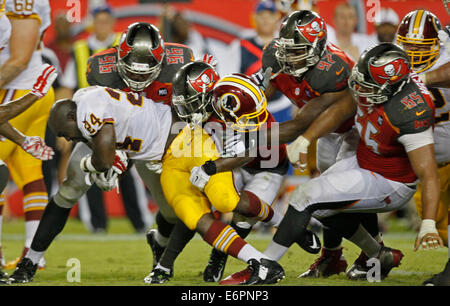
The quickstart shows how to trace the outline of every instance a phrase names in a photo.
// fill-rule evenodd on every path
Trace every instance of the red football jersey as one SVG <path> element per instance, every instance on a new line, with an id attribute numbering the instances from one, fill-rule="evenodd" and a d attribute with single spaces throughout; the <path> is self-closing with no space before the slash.
<path id="1" fill-rule="evenodd" d="M 387 102 L 370 108 L 359 106 L 355 120 L 355 124 L 360 135 L 360 141 L 357 150 L 357 158 L 360 167 L 377 173 L 391 180 L 407 183 L 411 183 L 416 182 L 417 178 L 411 166 L 407 153 L 402 145 L 398 140 L 399 137 L 406 134 L 412 134 L 421 132 L 433 126 L 434 122 L 434 106 L 431 97 L 423 84 L 417 79 L 413 77 L 409 83 L 405 85 L 403 89 Z"/>
<path id="2" fill-rule="evenodd" d="M 275 57 L 276 48 L 275 39 L 264 49 L 263 58 L 263 70 L 271 66 L 275 77 L 271 80 L 271 84 L 278 90 L 288 97 L 293 104 L 300 108 L 313 99 L 329 92 L 337 92 L 348 88 L 348 79 L 351 74 L 351 71 L 354 65 L 354 61 L 348 57 L 346 53 L 336 46 L 328 42 L 326 48 L 319 62 L 305 73 L 300 80 L 295 77 L 282 72 L 280 73 L 281 68 Z M 353 124 L 353 118 L 351 118 L 340 127 L 336 132 L 343 132 L 349 129 Z"/>

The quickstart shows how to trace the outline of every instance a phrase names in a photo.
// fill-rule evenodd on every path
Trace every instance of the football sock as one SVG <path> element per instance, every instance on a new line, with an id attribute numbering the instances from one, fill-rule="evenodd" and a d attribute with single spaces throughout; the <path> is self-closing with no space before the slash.
<path id="1" fill-rule="evenodd" d="M 9 179 L 9 171 L 6 165 L 0 165 L 0 193 L 3 193 L 3 191 L 7 184 Z"/>
<path id="2" fill-rule="evenodd" d="M 380 251 L 382 246 L 372 237 L 362 225 L 359 225 L 358 228 L 354 234 L 350 237 L 348 239 L 362 249 L 365 254 L 370 258 L 378 256 L 379 252 Z"/>
<path id="3" fill-rule="evenodd" d="M 232 227 L 218 220 L 214 220 L 203 237 L 204 240 L 218 250 L 246 262 L 251 259 L 254 258 L 258 260 L 261 258 L 267 258 L 265 255 L 258 251 L 250 245 L 245 242 L 236 232 Z"/>
<path id="4" fill-rule="evenodd" d="M 288 251 L 289 247 L 283 246 L 277 243 L 272 240 L 269 244 L 269 245 L 264 252 L 264 254 L 273 260 L 278 261 L 282 258 L 284 254 Z"/>
<path id="5" fill-rule="evenodd" d="M 48 196 L 44 180 L 40 179 L 27 184 L 23 188 L 23 200 L 25 220 L 25 248 L 29 248 L 37 229 L 44 210 L 48 202 Z"/>
<path id="6" fill-rule="evenodd" d="M 376 213 L 359 213 L 358 215 L 361 223 L 363 226 L 369 233 L 372 237 L 377 237 L 379 234 L 378 221 L 378 217 Z"/>
<path id="7" fill-rule="evenodd" d="M 63 229 L 68 219 L 70 212 L 71 208 L 64 208 L 57 205 L 52 197 L 50 201 L 45 209 L 41 219 L 35 235 L 31 244 L 31 249 L 35 251 L 41 252 L 46 251 L 49 246 L 54 239 Z"/>
<path id="8" fill-rule="evenodd" d="M 275 213 L 271 206 L 263 202 L 253 193 L 244 189 L 243 195 L 246 195 L 249 201 L 249 206 L 246 212 L 241 214 L 247 217 L 255 217 L 259 220 L 263 222 L 268 222 L 278 225 L 282 217 L 277 213 L 275 217 Z"/>
<path id="9" fill-rule="evenodd" d="M 336 250 L 341 248 L 342 238 L 342 237 L 338 232 L 337 234 L 334 230 L 327 228 L 323 228 L 323 246 L 325 249 L 332 250 Z"/>
<path id="10" fill-rule="evenodd" d="M 175 225 L 167 221 L 161 213 L 159 210 L 158 212 L 155 219 L 158 229 L 157 233 L 158 233 L 155 238 L 161 245 L 165 246 Z M 158 238 L 162 242 L 160 243 L 158 240 Z M 161 243 L 165 243 L 163 244 L 161 244 Z"/>
<path id="11" fill-rule="evenodd" d="M 159 264 L 165 267 L 172 269 L 175 261 L 178 256 L 189 242 L 195 235 L 195 231 L 191 231 L 183 222 L 179 220 L 175 225 L 173 230 L 171 234 L 167 245 L 161 257 Z"/>
<path id="12" fill-rule="evenodd" d="M 26 257 L 30 259 L 33 263 L 34 264 L 38 264 L 40 260 L 44 257 L 45 251 L 40 251 L 40 252 L 32 250 L 34 249 L 29 249 L 25 256 Z"/>

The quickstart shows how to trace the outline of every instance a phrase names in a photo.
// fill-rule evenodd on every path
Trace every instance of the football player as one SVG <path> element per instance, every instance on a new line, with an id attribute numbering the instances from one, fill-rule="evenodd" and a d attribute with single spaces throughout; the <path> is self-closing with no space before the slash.
<path id="1" fill-rule="evenodd" d="M 42 64 L 41 51 L 41 38 L 51 22 L 50 15 L 50 8 L 48 0 L 40 0 L 23 2 L 20 6 L 14 0 L 4 0 L 5 14 L 11 23 L 11 34 L 9 43 L 0 53 L 0 101 L 4 102 L 17 99 L 27 94 L 33 86 L 37 78 L 41 73 Z M 48 197 L 42 173 L 42 161 L 34 158 L 16 146 L 15 142 L 7 140 L 2 145 L 0 149 L 0 157 L 9 167 L 12 178 L 16 184 L 23 192 L 23 200 L 25 220 L 25 242 L 22 257 L 29 248 L 43 211 L 48 201 Z M 54 89 L 50 88 L 46 95 L 37 101 L 19 116 L 9 121 L 13 127 L 25 135 L 35 135 L 44 139 L 49 110 L 54 101 Z M 6 268 L 14 268 L 21 256 L 6 265 Z M 4 205 L 3 196 L 0 200 L 0 207 Z M 45 261 L 41 260 L 41 267 L 45 266 Z"/>
<path id="2" fill-rule="evenodd" d="M 45 95 L 50 88 L 57 76 L 56 69 L 52 66 L 45 64 L 43 67 L 42 71 L 32 89 L 29 93 L 14 101 L 11 101 L 4 105 L 0 105 L 0 137 L 4 136 L 21 147 L 26 152 L 30 154 L 34 157 L 44 161 L 51 159 L 54 154 L 53 149 L 45 145 L 45 142 L 38 136 L 31 137 L 23 135 L 11 126 L 8 121 L 24 111 Z M 0 160 L 0 193 L 2 193 L 8 182 L 9 178 L 9 170 L 2 160 Z M 1 238 L 0 241 L 0 279 L 7 277 L 6 273 L 2 271 L 4 265 L 4 261 L 1 250 Z M 2 223 L 2 216 L 3 204 L 0 208 L 0 230 Z"/>
<path id="3" fill-rule="evenodd" d="M 264 74 L 271 70 L 270 82 L 265 90 L 269 97 L 277 90 L 287 96 L 300 110 L 294 119 L 280 124 L 279 129 L 279 144 L 293 142 L 287 146 L 287 153 L 290 161 L 302 169 L 306 168 L 308 145 L 313 142 L 308 138 L 307 129 L 313 123 L 321 128 L 326 128 L 330 121 L 340 120 L 341 124 L 334 132 L 330 133 L 319 139 L 317 147 L 317 167 L 322 173 L 338 159 L 341 159 L 355 151 L 358 136 L 356 130 L 351 128 L 353 124 L 353 115 L 356 108 L 347 81 L 354 63 L 342 50 L 327 41 L 327 35 L 325 21 L 317 14 L 310 11 L 298 11 L 291 14 L 282 25 L 280 32 L 280 37 L 275 39 L 264 49 L 262 61 Z M 320 257 L 327 267 L 319 267 L 333 274 L 345 271 L 347 264 L 342 254 L 341 238 L 336 236 L 332 231 L 324 229 L 324 251 Z M 361 220 L 372 235 L 381 241 L 378 231 L 376 215 L 360 214 Z M 214 161 L 216 172 L 226 171 L 240 166 L 238 159 L 228 158 L 222 158 Z M 327 110 L 331 105 L 339 109 L 339 118 L 331 116 L 323 120 L 315 120 L 318 116 Z M 267 131 L 267 143 L 271 142 L 271 133 Z M 264 82 L 268 82 L 268 78 L 261 78 Z M 211 171 L 208 175 L 215 174 Z M 319 271 L 318 267 L 313 270 Z"/>
<path id="4" fill-rule="evenodd" d="M 234 137 L 225 133 L 224 138 L 225 142 L 235 141 L 233 154 L 238 154 L 238 148 L 245 149 L 244 142 L 238 137 L 247 135 L 241 133 L 246 129 L 258 129 L 263 122 L 269 126 L 275 122 L 272 115 L 266 111 L 262 105 L 255 105 L 254 99 L 250 99 L 247 89 L 248 77 L 238 74 L 227 76 L 220 80 L 214 69 L 206 63 L 196 61 L 183 66 L 176 75 L 173 82 L 173 105 L 177 111 L 179 117 L 191 124 L 203 124 L 204 128 L 208 129 L 210 123 L 219 123 L 221 128 L 225 130 L 228 125 L 241 132 Z M 256 157 L 247 159 L 248 163 L 241 168 L 232 171 L 234 185 L 241 193 L 240 202 L 245 202 L 245 206 L 255 206 L 250 210 L 254 210 L 263 216 L 263 221 L 277 226 L 281 218 L 279 214 L 268 209 L 262 209 L 255 204 L 264 203 L 263 208 L 272 204 L 280 187 L 283 176 L 287 171 L 288 164 L 284 144 L 263 156 L 259 152 Z M 168 280 L 173 274 L 173 264 L 176 258 L 195 232 L 191 231 L 185 226 L 177 224 L 169 241 L 168 246 L 157 265 L 144 281 L 148 283 L 162 283 Z M 227 259 L 227 254 L 213 248 L 211 255 L 211 259 L 203 274 L 204 280 L 208 282 L 216 282 L 221 279 Z M 250 233 L 252 226 L 257 221 L 247 219 L 235 213 L 230 225 L 242 239 Z M 271 167 L 264 167 L 264 163 L 272 159 L 276 159 Z M 203 191 L 209 180 L 203 180 L 201 191 Z M 200 86 L 202 79 L 205 83 L 205 90 Z M 184 239 L 184 243 L 173 243 Z M 220 133 L 214 133 L 219 137 Z M 223 154 L 231 154 L 229 151 Z M 263 119 L 258 123 L 259 118 Z"/>
<path id="5" fill-rule="evenodd" d="M 302 236 L 311 216 L 320 219 L 327 226 L 328 220 L 343 211 L 346 215 L 343 222 L 334 222 L 331 227 L 361 248 L 368 258 L 377 258 L 380 262 L 380 273 L 381 279 L 385 278 L 391 269 L 399 265 L 403 255 L 400 251 L 383 246 L 371 236 L 355 217 L 354 213 L 365 212 L 383 212 L 395 210 L 405 205 L 415 192 L 417 181 L 421 182 L 424 190 L 422 199 L 424 203 L 421 228 L 415 243 L 416 250 L 421 246 L 425 249 L 444 245 L 435 227 L 435 218 L 439 201 L 439 179 L 434 155 L 433 136 L 432 132 L 434 107 L 431 96 L 422 82 L 411 72 L 408 55 L 399 47 L 389 43 L 383 43 L 366 50 L 361 56 L 349 79 L 349 85 L 358 103 L 355 121 L 360 137 L 356 155 L 340 160 L 320 176 L 296 188 L 291 197 L 289 208 L 265 254 L 278 261 L 295 241 Z M 245 273 L 241 273 L 241 279 L 246 280 Z M 319 132 L 315 137 L 321 137 Z"/>
<path id="6" fill-rule="evenodd" d="M 432 95 L 436 109 L 434 135 L 435 157 L 438 164 L 439 176 L 441 184 L 440 202 L 436 222 L 436 226 L 443 243 L 448 246 L 448 223 L 450 196 L 450 187 L 449 183 L 450 173 L 450 122 L 450 77 L 448 73 L 448 67 L 450 63 L 450 56 L 445 49 L 440 47 L 440 43 L 445 43 L 449 35 L 443 31 L 439 20 L 434 14 L 426 10 L 416 10 L 408 13 L 402 20 L 398 28 L 397 37 L 397 42 L 408 54 L 413 69 L 423 81 Z M 444 271 L 433 278 L 425 281 L 425 284 L 450 284 L 450 260 Z M 423 209 L 422 196 L 422 186 L 419 183 L 414 199 L 420 217 Z"/>
<path id="7" fill-rule="evenodd" d="M 219 157 L 219 152 L 217 148 L 221 143 L 221 137 L 216 133 L 221 133 L 223 129 L 219 122 L 212 131 L 210 123 L 203 128 L 198 124 L 187 125 L 171 144 L 162 161 L 163 169 L 161 176 L 161 184 L 167 201 L 173 208 L 176 214 L 190 230 L 194 230 L 199 233 L 206 242 L 222 252 L 248 263 L 251 276 L 244 284 L 265 284 L 274 283 L 284 278 L 284 272 L 281 266 L 264 256 L 260 252 L 244 241 L 232 227 L 219 220 L 215 219 L 212 213 L 212 207 L 221 213 L 236 212 L 247 217 L 253 217 L 261 221 L 277 223 L 280 217 L 276 217 L 272 208 L 267 203 L 260 201 L 250 190 L 244 190 L 240 195 L 235 188 L 231 171 L 224 172 L 214 175 L 204 187 L 203 192 L 190 184 L 190 172 L 192 168 L 200 166 Z M 216 109 L 224 109 L 228 107 L 234 129 L 257 129 L 267 120 L 266 99 L 264 94 L 261 90 L 250 78 L 243 75 L 231 75 L 221 79 L 214 87 L 218 96 L 213 93 L 212 103 L 216 103 Z M 203 70 L 198 76 L 192 80 L 197 92 L 205 91 L 210 81 L 211 68 Z M 200 121 L 198 114 L 192 117 L 197 123 L 209 117 L 200 115 Z M 177 99 L 184 100 L 184 96 L 174 96 L 174 105 Z M 245 113 L 238 113 L 241 108 L 246 108 Z M 195 108 L 194 104 L 188 106 L 187 110 Z M 186 110 L 179 109 L 181 114 L 186 114 Z M 192 103 L 198 103 L 196 98 Z M 183 82 L 184 87 L 189 85 Z M 259 273 L 264 270 L 268 273 Z"/>
<path id="8" fill-rule="evenodd" d="M 89 58 L 87 74 L 87 80 L 90 85 L 101 85 L 130 92 L 135 92 L 147 98 L 146 102 L 170 104 L 172 88 L 171 81 L 173 76 L 182 65 L 193 60 L 192 51 L 187 47 L 183 45 L 164 43 L 157 28 L 149 23 L 133 23 L 122 35 L 119 46 L 108 49 Z M 82 158 L 92 152 L 84 143 L 77 143 L 71 155 L 66 178 L 60 186 L 58 191 L 50 200 L 36 235 L 33 240 L 30 252 L 26 255 L 34 264 L 36 259 L 41 258 L 53 240 L 65 226 L 71 209 L 82 195 L 89 189 L 90 185 L 85 179 L 85 175 L 79 166 Z M 160 183 L 160 176 L 157 172 L 161 171 L 160 163 L 149 164 L 138 160 L 134 163 L 138 172 L 146 184 L 159 207 L 159 211 L 156 217 L 158 231 L 152 231 L 147 235 L 147 239 L 152 248 L 154 257 L 161 254 L 175 223 L 177 219 L 172 209 L 165 200 Z M 30 282 L 34 276 L 34 272 L 24 264 L 15 271 L 15 281 L 20 282 Z M 130 139 L 124 145 L 133 146 L 137 144 Z M 155 173 L 147 171 L 148 167 L 152 168 Z"/>

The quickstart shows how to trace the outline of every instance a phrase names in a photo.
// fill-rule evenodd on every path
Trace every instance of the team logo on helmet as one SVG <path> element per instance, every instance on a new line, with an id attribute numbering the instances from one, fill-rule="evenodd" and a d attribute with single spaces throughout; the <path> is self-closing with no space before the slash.
<path id="1" fill-rule="evenodd" d="M 325 25 L 323 21 L 317 18 L 315 18 L 312 22 L 306 25 L 298 25 L 297 28 L 302 34 L 302 35 L 312 43 L 318 37 L 320 40 L 325 34 Z"/>
<path id="2" fill-rule="evenodd" d="M 205 89 L 206 92 L 210 91 L 214 85 L 219 79 L 219 78 L 216 72 L 211 68 L 208 68 L 202 72 L 198 77 L 192 80 L 190 79 L 188 80 L 193 89 L 197 91 L 197 92 L 201 92 Z"/>
<path id="3" fill-rule="evenodd" d="M 122 41 L 119 46 L 119 57 L 122 58 L 123 58 L 129 54 L 132 48 L 130 45 L 128 45 L 125 35 L 126 35 L 126 32 L 125 32 L 122 37 Z"/>
<path id="4" fill-rule="evenodd" d="M 234 113 L 239 110 L 240 106 L 240 102 L 239 98 L 235 95 L 231 93 L 226 93 L 220 97 L 220 101 L 219 101 L 221 108 L 231 113 L 232 112 Z"/>
<path id="5" fill-rule="evenodd" d="M 395 83 L 404 77 L 408 72 L 408 66 L 403 59 L 399 58 L 394 60 L 387 64 L 380 66 L 375 66 L 371 64 L 369 66 L 369 70 L 374 80 L 379 84 L 383 84 L 387 82 L 391 84 Z"/>
<path id="6" fill-rule="evenodd" d="M 164 48 L 162 40 L 161 42 L 156 49 L 153 49 L 149 48 L 149 50 L 157 61 L 157 62 L 161 62 L 162 58 L 164 54 Z"/>

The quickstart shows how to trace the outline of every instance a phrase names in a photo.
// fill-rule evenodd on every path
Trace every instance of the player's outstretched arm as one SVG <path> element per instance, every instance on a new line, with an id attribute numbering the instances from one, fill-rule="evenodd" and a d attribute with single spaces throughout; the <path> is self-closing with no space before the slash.
<path id="1" fill-rule="evenodd" d="M 20 146 L 24 143 L 25 139 L 25 136 L 18 131 L 8 122 L 4 122 L 4 123 L 0 125 L 0 134 L 10 140 L 16 144 Z"/>
<path id="2" fill-rule="evenodd" d="M 10 19 L 12 29 L 11 34 L 9 48 L 10 46 L 10 56 L 0 69 L 0 88 L 2 88 L 18 76 L 21 72 L 25 70 L 39 41 L 39 23 L 38 19 L 28 18 Z"/>
<path id="3" fill-rule="evenodd" d="M 35 102 L 44 96 L 45 96 L 48 91 L 57 77 L 56 68 L 50 65 L 46 64 L 42 66 L 41 72 L 31 90 L 29 93 L 14 101 L 5 105 L 0 105 L 0 125 L 15 117 L 20 114 L 28 108 Z"/>
<path id="4" fill-rule="evenodd" d="M 301 170 L 305 170 L 307 165 L 307 150 L 310 143 L 334 131 L 356 113 L 356 104 L 353 99 L 353 98 L 348 89 L 334 96 L 338 100 L 314 118 L 313 122 L 307 127 L 306 131 L 290 144 L 287 147 L 287 152 L 290 162 Z"/>
<path id="5" fill-rule="evenodd" d="M 450 86 L 450 62 L 441 66 L 437 69 L 432 71 L 421 74 L 420 77 L 425 84 L 426 86 L 433 87 L 442 87 L 449 88 Z"/>
<path id="6" fill-rule="evenodd" d="M 437 166 L 434 155 L 434 144 L 429 144 L 408 152 L 408 156 L 414 171 L 422 184 L 422 201 L 423 205 L 422 224 L 417 238 L 415 242 L 415 250 L 418 250 L 421 245 L 423 249 L 432 248 L 436 248 L 440 245 L 442 248 L 443 242 L 438 233 L 435 226 L 435 220 L 439 204 L 440 194 L 440 185 Z"/>

